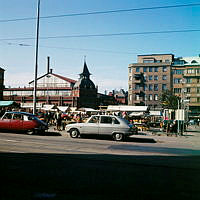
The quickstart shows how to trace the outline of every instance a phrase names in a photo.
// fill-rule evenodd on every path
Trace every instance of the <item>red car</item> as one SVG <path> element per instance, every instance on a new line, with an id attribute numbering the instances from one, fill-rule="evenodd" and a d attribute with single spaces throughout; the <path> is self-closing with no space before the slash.
<path id="1" fill-rule="evenodd" d="M 45 130 L 49 129 L 48 128 L 47 124 L 39 119 L 34 115 L 30 113 L 22 112 L 17 112 L 13 111 L 15 112 L 6 112 L 2 117 L 0 120 L 0 131 L 4 131 L 21 132 L 26 132 L 30 134 L 41 133 L 45 133 Z"/>

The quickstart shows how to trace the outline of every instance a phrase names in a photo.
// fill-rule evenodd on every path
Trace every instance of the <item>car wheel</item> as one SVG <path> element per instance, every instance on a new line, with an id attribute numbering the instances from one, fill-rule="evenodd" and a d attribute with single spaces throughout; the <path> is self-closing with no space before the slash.
<path id="1" fill-rule="evenodd" d="M 116 141 L 122 141 L 124 139 L 124 135 L 121 133 L 114 133 L 113 135 L 113 139 Z"/>
<path id="2" fill-rule="evenodd" d="M 27 133 L 28 135 L 32 135 L 35 134 L 35 130 L 28 130 Z"/>
<path id="3" fill-rule="evenodd" d="M 71 129 L 70 132 L 70 136 L 73 138 L 77 138 L 79 136 L 79 132 L 78 129 Z"/>

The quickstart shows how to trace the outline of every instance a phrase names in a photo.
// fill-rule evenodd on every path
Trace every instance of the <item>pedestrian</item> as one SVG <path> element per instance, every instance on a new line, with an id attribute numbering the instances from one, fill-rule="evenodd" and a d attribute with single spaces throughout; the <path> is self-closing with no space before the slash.
<path id="1" fill-rule="evenodd" d="M 61 131 L 62 119 L 61 115 L 62 113 L 58 111 L 55 113 L 56 127 L 56 129 L 59 131 Z"/>

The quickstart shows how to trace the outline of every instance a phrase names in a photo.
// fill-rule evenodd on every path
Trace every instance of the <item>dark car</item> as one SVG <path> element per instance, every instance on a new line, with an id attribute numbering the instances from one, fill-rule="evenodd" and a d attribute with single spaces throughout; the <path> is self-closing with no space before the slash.
<path id="1" fill-rule="evenodd" d="M 39 119 L 34 115 L 30 113 L 24 112 L 17 112 L 13 111 L 15 112 L 7 112 L 1 117 L 0 122 L 0 131 L 4 131 L 19 132 L 27 132 L 28 134 L 45 133 L 45 129 L 46 131 L 48 128 L 47 124 L 42 121 Z"/>

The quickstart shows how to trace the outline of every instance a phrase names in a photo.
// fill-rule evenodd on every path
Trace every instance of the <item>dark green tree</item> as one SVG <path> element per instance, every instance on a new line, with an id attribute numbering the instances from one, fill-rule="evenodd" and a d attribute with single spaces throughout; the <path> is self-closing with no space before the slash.
<path id="1" fill-rule="evenodd" d="M 174 95 L 171 91 L 167 90 L 166 90 L 160 95 L 159 99 L 162 105 L 162 108 L 167 109 L 171 109 L 176 110 L 178 107 L 178 103 L 179 97 Z"/>

